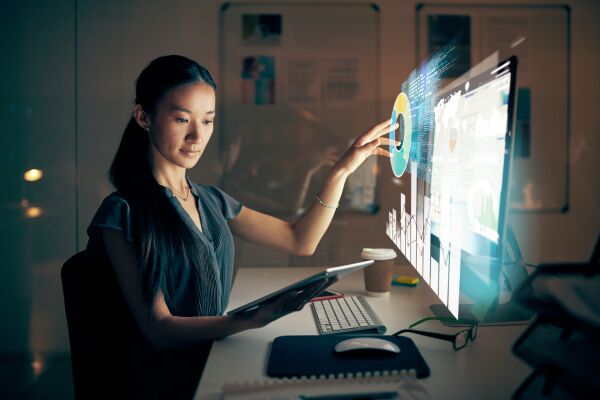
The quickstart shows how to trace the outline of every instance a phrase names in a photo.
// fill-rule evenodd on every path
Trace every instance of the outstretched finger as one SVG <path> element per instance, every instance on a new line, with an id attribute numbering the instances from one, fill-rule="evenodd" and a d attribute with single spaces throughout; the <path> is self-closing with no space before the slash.
<path id="1" fill-rule="evenodd" d="M 373 133 L 379 132 L 383 130 L 389 129 L 391 123 L 391 119 L 389 118 L 381 122 L 375 126 L 369 131 Z"/>
<path id="2" fill-rule="evenodd" d="M 376 137 L 380 137 L 389 134 L 391 130 L 395 130 L 399 128 L 400 124 L 397 122 L 395 123 L 387 129 L 380 130 L 376 135 Z"/>
<path id="3" fill-rule="evenodd" d="M 388 151 L 378 147 L 372 151 L 372 154 L 377 155 L 379 155 L 390 158 L 392 157 L 392 153 Z"/>
<path id="4" fill-rule="evenodd" d="M 383 145 L 390 145 L 399 146 L 403 143 L 400 141 L 394 140 L 387 138 L 380 138 L 380 143 Z"/>
<path id="5" fill-rule="evenodd" d="M 389 134 L 390 131 L 399 128 L 399 123 L 397 122 L 391 124 L 391 120 L 388 120 L 386 124 L 379 129 L 373 129 L 371 132 L 371 136 L 370 134 L 371 139 L 385 135 Z"/>
<path id="6" fill-rule="evenodd" d="M 398 128 L 400 124 L 396 123 L 390 126 L 390 120 L 387 120 L 384 124 L 380 124 L 375 127 L 364 135 L 360 137 L 357 142 L 357 146 L 362 146 L 367 143 L 372 141 L 377 138 L 384 135 L 389 134 L 389 130 L 394 130 Z"/>

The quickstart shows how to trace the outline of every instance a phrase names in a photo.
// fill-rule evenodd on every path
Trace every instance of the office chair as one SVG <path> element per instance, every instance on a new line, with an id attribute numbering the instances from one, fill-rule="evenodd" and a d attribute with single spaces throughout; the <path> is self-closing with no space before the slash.
<path id="1" fill-rule="evenodd" d="M 204 342 L 192 347 L 160 351 L 152 348 L 139 329 L 124 298 L 112 267 L 105 257 L 100 260 L 91 259 L 88 252 L 83 251 L 76 254 L 66 261 L 61 270 L 61 274 L 71 353 L 75 397 L 79 399 L 117 398 L 138 399 L 189 399 L 193 396 L 213 342 Z"/>
<path id="2" fill-rule="evenodd" d="M 90 260 L 86 252 L 82 251 L 69 258 L 62 267 L 61 274 L 70 345 L 75 397 L 79 399 L 124 397 L 122 398 L 132 398 L 132 380 L 127 368 L 126 342 L 124 332 L 129 311 L 117 282 L 113 269 L 106 265 Z"/>

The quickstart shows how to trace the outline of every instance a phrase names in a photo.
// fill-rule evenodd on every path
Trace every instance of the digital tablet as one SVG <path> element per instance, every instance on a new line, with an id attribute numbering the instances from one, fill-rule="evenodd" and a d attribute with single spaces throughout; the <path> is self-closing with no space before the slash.
<path id="1" fill-rule="evenodd" d="M 335 282 L 340 278 L 374 263 L 373 259 L 361 262 L 328 268 L 322 271 L 283 288 L 244 305 L 229 311 L 227 315 L 233 315 L 251 310 L 257 308 L 262 304 L 282 294 L 293 291 L 300 293 L 306 288 L 322 280 L 323 284 L 315 294 L 321 293 L 321 291 Z M 304 301 L 309 302 L 311 296 Z"/>

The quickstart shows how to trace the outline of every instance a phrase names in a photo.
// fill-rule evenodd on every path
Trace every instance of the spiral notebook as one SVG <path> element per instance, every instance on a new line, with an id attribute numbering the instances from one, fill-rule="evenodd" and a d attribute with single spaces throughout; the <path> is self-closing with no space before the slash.
<path id="1" fill-rule="evenodd" d="M 221 399 L 226 400 L 308 400 L 380 399 L 400 399 L 431 400 L 431 397 L 423 385 L 416 378 L 415 371 L 397 371 L 390 373 L 322 377 L 316 378 L 270 379 L 259 382 L 237 383 L 225 384 L 222 389 Z"/>

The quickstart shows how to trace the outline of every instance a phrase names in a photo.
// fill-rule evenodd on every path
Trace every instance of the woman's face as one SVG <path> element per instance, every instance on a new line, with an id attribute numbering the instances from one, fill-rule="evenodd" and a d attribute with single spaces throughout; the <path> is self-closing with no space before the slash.
<path id="1" fill-rule="evenodd" d="M 152 154 L 155 166 L 159 166 L 168 163 L 187 169 L 194 167 L 207 145 L 213 132 L 215 113 L 215 92 L 213 88 L 204 82 L 195 82 L 176 87 L 168 91 L 157 107 L 150 123 L 150 137 L 152 144 Z"/>

